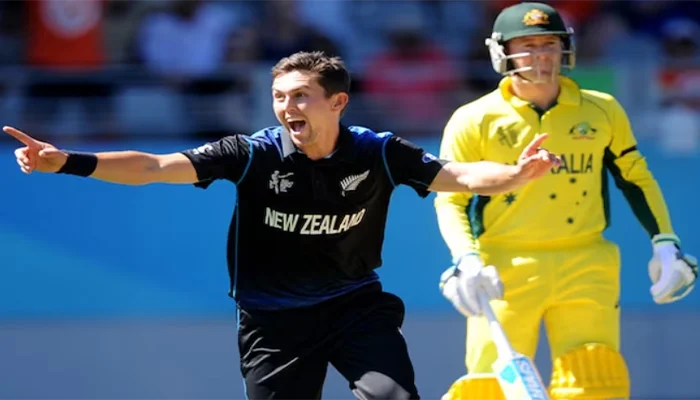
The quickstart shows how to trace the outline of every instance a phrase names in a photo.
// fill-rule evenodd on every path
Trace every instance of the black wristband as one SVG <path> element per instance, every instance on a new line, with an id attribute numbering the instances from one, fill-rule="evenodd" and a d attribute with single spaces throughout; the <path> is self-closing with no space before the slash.
<path id="1" fill-rule="evenodd" d="M 56 173 L 75 175 L 84 177 L 88 177 L 96 170 L 98 159 L 96 155 L 91 153 L 77 152 L 66 152 L 68 157 L 65 163 Z"/>

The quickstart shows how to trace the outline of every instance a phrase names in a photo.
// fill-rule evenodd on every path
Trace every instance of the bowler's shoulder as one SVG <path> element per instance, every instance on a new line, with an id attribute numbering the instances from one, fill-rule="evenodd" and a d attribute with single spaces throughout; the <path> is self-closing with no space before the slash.
<path id="1" fill-rule="evenodd" d="M 253 147 L 257 150 L 273 150 L 281 153 L 281 140 L 284 129 L 281 125 L 279 126 L 270 126 L 259 130 L 251 134 L 247 137 Z"/>
<path id="2" fill-rule="evenodd" d="M 377 131 L 367 127 L 359 125 L 347 125 L 347 130 L 356 138 L 367 140 L 381 140 L 393 135 L 393 131 Z"/>
<path id="3" fill-rule="evenodd" d="M 368 127 L 357 125 L 351 125 L 346 127 L 356 145 L 363 146 L 368 146 L 379 145 L 383 143 L 388 139 L 397 136 L 391 131 L 376 131 Z"/>

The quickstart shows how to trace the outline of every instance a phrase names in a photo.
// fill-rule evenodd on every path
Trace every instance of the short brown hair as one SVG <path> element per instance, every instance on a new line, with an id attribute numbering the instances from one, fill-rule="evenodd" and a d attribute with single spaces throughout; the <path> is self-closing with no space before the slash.
<path id="1" fill-rule="evenodd" d="M 327 97 L 337 93 L 349 93 L 351 80 L 350 75 L 341 58 L 336 56 L 332 57 L 320 51 L 312 52 L 298 52 L 282 59 L 272 68 L 272 75 L 273 79 L 283 74 L 295 71 L 303 71 L 317 74 L 319 85 L 324 88 Z"/>

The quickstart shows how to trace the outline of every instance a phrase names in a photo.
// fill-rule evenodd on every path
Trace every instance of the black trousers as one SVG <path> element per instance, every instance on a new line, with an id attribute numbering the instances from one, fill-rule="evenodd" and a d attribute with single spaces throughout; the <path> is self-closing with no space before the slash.
<path id="1" fill-rule="evenodd" d="M 361 288 L 353 292 L 310 307 L 278 311 L 240 310 L 239 335 L 239 348 L 241 359 L 241 371 L 245 381 L 248 399 L 320 399 L 329 362 L 348 380 L 350 388 L 357 399 L 419 399 L 414 380 L 414 371 L 405 340 L 400 330 L 403 323 L 405 311 L 403 301 L 396 296 L 383 291 L 380 284 L 376 283 Z"/>

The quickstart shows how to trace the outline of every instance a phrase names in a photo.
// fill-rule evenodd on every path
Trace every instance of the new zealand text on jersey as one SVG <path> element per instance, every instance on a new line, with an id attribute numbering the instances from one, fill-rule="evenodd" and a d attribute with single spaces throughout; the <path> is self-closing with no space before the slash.
<path id="1" fill-rule="evenodd" d="M 365 208 L 354 214 L 338 215 L 307 214 L 284 213 L 267 207 L 265 213 L 265 225 L 288 232 L 292 232 L 304 235 L 331 235 L 345 232 L 355 226 L 359 225 L 365 214 Z"/>

